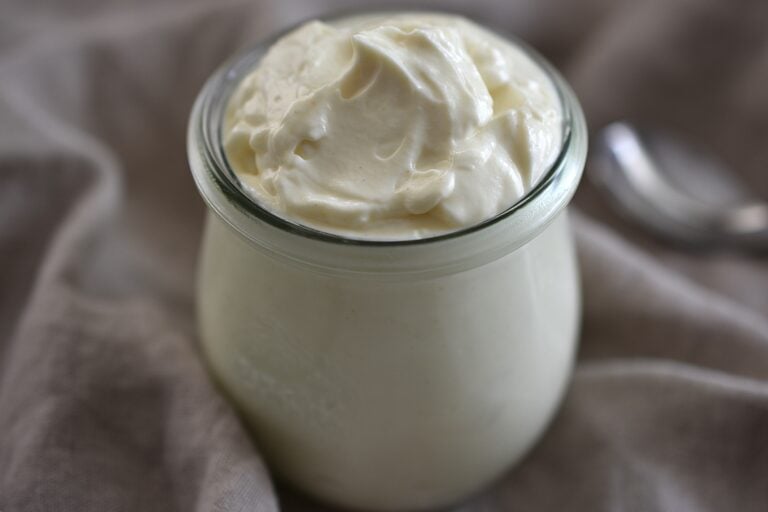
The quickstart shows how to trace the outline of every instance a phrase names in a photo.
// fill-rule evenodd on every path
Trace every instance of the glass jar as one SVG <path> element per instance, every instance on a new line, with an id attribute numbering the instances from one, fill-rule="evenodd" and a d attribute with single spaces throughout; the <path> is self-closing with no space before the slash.
<path id="1" fill-rule="evenodd" d="M 535 188 L 507 210 L 475 226 L 432 238 L 402 241 L 360 241 L 325 233 L 287 221 L 258 206 L 242 189 L 223 152 L 221 126 L 228 98 L 241 79 L 253 68 L 277 36 L 227 63 L 211 77 L 198 97 L 191 116 L 188 135 L 189 159 L 194 179 L 209 208 L 199 269 L 198 316 L 202 349 L 215 379 L 241 412 L 271 468 L 289 482 L 316 497 L 348 507 L 383 510 L 426 508 L 449 504 L 481 488 L 521 458 L 542 433 L 559 404 L 571 372 L 580 318 L 580 292 L 573 242 L 565 208 L 579 183 L 586 156 L 587 137 L 583 114 L 572 91 L 556 71 L 523 43 L 513 40 L 545 69 L 558 90 L 563 110 L 563 144 L 558 158 Z"/>

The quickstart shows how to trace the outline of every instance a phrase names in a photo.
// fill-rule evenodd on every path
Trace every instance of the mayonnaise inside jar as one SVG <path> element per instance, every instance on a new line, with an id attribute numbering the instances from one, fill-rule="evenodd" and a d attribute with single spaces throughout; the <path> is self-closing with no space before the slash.
<path id="1" fill-rule="evenodd" d="M 462 17 L 430 14 L 403 14 L 354 18 L 331 23 L 310 21 L 277 41 L 252 73 L 245 77 L 230 100 L 224 128 L 226 153 L 246 191 L 262 206 L 284 218 L 323 231 L 357 239 L 403 240 L 429 237 L 474 225 L 507 209 L 535 185 L 555 159 L 562 141 L 562 120 L 557 93 L 543 70 L 518 47 Z"/>
<path id="2" fill-rule="evenodd" d="M 532 448 L 556 413 L 571 374 L 581 314 L 578 267 L 566 208 L 583 173 L 587 143 L 586 125 L 578 101 L 564 80 L 531 50 L 460 17 L 434 13 L 388 13 L 309 22 L 235 59 L 208 80 L 190 117 L 188 151 L 193 177 L 209 208 L 201 252 L 197 298 L 200 343 L 211 374 L 241 414 L 272 474 L 314 497 L 346 508 L 385 511 L 418 510 L 454 505 L 498 479 Z"/>

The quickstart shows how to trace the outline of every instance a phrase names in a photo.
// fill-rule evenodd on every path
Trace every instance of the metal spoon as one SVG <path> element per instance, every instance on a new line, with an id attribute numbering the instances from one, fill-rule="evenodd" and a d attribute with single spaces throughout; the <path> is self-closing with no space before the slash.
<path id="1" fill-rule="evenodd" d="M 652 232 L 666 239 L 694 246 L 730 246 L 748 249 L 768 250 L 768 203 L 749 198 L 730 173 L 719 168 L 709 159 L 671 138 L 655 138 L 642 134 L 626 121 L 607 125 L 598 135 L 595 148 L 595 163 L 591 177 L 602 188 L 607 191 L 621 211 Z M 688 175 L 685 187 L 675 184 L 671 177 L 687 169 Z M 708 187 L 698 187 L 698 194 L 693 194 L 692 190 L 705 181 Z M 708 194 L 700 193 L 708 188 Z"/>

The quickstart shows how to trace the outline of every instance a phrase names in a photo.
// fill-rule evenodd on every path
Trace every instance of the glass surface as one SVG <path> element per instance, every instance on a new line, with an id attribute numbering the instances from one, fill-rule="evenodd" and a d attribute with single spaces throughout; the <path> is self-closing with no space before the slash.
<path id="1" fill-rule="evenodd" d="M 241 188 L 224 155 L 221 142 L 222 113 L 233 87 L 257 62 L 273 38 L 225 64 L 202 90 L 189 121 L 189 156 L 192 173 L 209 210 L 201 252 L 197 300 L 202 350 L 213 376 L 241 412 L 271 470 L 300 489 L 323 500 L 357 509 L 380 510 L 424 509 L 451 504 L 486 486 L 524 456 L 544 431 L 555 412 L 569 381 L 581 316 L 579 276 L 566 208 L 582 175 L 586 151 L 586 126 L 577 100 L 562 78 L 532 51 L 527 50 L 548 72 L 560 94 L 565 118 L 563 145 L 557 160 L 534 189 L 509 209 L 473 227 L 430 238 L 396 242 L 351 239 L 318 231 L 280 218 L 257 205 Z"/>

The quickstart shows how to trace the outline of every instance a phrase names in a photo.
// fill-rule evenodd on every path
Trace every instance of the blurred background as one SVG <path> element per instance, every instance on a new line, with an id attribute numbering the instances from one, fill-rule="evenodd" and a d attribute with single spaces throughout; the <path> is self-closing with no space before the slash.
<path id="1" fill-rule="evenodd" d="M 211 391 L 194 355 L 194 275 L 204 210 L 187 167 L 185 132 L 191 104 L 208 75 L 230 55 L 291 24 L 334 10 L 373 6 L 367 2 L 320 0 L 1 0 L 0 7 L 0 506 L 4 510 L 85 510 L 87 492 L 73 490 L 68 482 L 76 472 L 97 483 L 105 497 L 97 510 L 189 510 L 196 499 L 213 503 L 223 495 L 203 493 L 211 462 L 210 447 L 227 446 L 226 461 L 255 482 L 264 477 L 233 418 Z M 607 194 L 590 177 L 597 173 L 595 148 L 575 202 L 575 223 L 584 283 L 585 313 L 579 370 L 565 409 L 545 443 L 498 496 L 534 510 L 670 510 L 768 510 L 765 382 L 768 377 L 768 272 L 764 254 L 714 245 L 702 251 L 655 237 L 614 208 Z M 574 88 L 584 107 L 593 140 L 611 122 L 625 119 L 646 130 L 673 135 L 720 162 L 746 195 L 768 200 L 768 1 L 762 0 L 475 0 L 410 3 L 377 2 L 378 7 L 418 6 L 456 11 L 525 39 L 555 64 Z M 680 362 L 702 371 L 675 381 L 678 369 L 647 369 L 620 377 L 608 370 L 597 375 L 590 363 L 622 360 Z M 677 181 L 701 188 L 703 165 L 681 162 Z M 187 481 L 197 490 L 168 497 L 168 486 Z M 129 476 L 110 470 L 113 458 L 131 465 Z M 35 508 L 27 498 L 34 496 L 42 503 L 64 503 L 64 508 Z M 600 462 L 583 472 L 587 455 Z M 179 411 L 199 411 L 193 422 Z M 623 405 L 643 404 L 629 411 Z"/>

